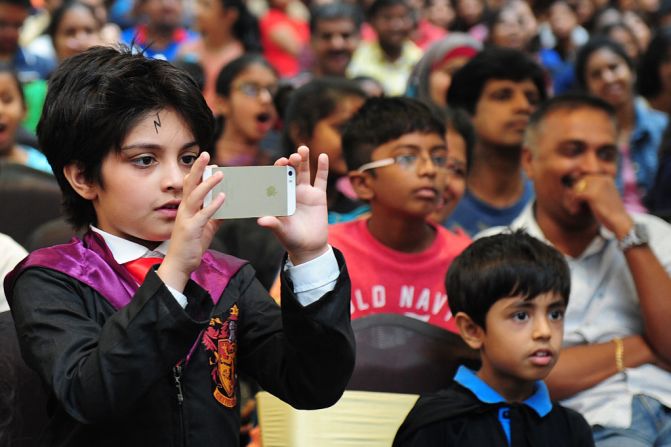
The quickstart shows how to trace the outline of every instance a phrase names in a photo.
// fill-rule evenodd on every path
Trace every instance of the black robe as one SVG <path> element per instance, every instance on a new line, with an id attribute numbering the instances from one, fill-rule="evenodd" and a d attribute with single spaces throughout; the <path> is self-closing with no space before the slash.
<path id="1" fill-rule="evenodd" d="M 89 285 L 58 271 L 38 266 L 22 270 L 10 280 L 9 300 L 24 359 L 40 376 L 50 393 L 50 422 L 41 444 L 45 446 L 196 446 L 221 447 L 238 445 L 240 420 L 238 372 L 245 372 L 267 390 L 298 408 L 318 408 L 331 405 L 340 398 L 354 367 L 354 344 L 349 311 L 350 284 L 342 255 L 335 251 L 341 272 L 334 290 L 308 306 L 300 305 L 285 274 L 282 279 L 282 310 L 267 294 L 248 264 L 233 274 L 217 301 L 192 279 L 183 290 L 189 304 L 183 309 L 153 270 L 122 309 L 115 308 L 106 297 Z M 64 255 L 61 262 L 71 262 Z"/>
<path id="2" fill-rule="evenodd" d="M 553 409 L 543 418 L 525 404 L 509 404 L 505 403 L 491 404 L 481 402 L 472 392 L 455 382 L 450 388 L 420 398 L 408 415 L 396 434 L 393 447 L 450 447 L 454 446 L 477 447 L 504 447 L 509 445 L 498 417 L 501 407 L 509 407 L 511 431 L 511 447 L 571 447 L 594 446 L 591 428 L 580 414 L 553 402 Z"/>

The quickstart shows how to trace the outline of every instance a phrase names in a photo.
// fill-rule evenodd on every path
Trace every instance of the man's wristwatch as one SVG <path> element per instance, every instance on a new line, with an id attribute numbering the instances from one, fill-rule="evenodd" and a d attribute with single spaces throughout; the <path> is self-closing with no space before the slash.
<path id="1" fill-rule="evenodd" d="M 634 225 L 626 235 L 622 239 L 618 241 L 619 248 L 624 251 L 630 248 L 648 244 L 649 240 L 649 236 L 647 226 L 642 223 L 635 223 Z"/>

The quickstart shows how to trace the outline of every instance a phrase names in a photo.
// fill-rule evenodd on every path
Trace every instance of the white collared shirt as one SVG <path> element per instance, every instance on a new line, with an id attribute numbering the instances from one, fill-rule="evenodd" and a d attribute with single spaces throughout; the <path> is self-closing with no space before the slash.
<path id="1" fill-rule="evenodd" d="M 571 273 L 571 292 L 565 319 L 564 347 L 607 342 L 615 338 L 644 333 L 644 325 L 635 285 L 624 255 L 612 233 L 602 228 L 600 232 L 579 257 L 566 257 Z M 583 414 L 591 425 L 625 428 L 631 425 L 631 405 L 633 397 L 638 394 L 643 394 L 654 398 L 667 407 L 671 407 L 671 373 L 650 363 L 614 375 L 592 387 L 564 400 L 562 404 Z M 632 218 L 637 222 L 644 223 L 647 227 L 650 239 L 649 246 L 667 272 L 671 272 L 671 225 L 654 216 L 633 213 Z M 523 228 L 531 235 L 551 245 L 536 222 L 532 203 L 507 227 L 513 230 Z M 476 236 L 481 237 L 506 231 L 503 226 L 486 230 Z"/>
<path id="2" fill-rule="evenodd" d="M 325 294 L 333 290 L 340 273 L 339 268 L 332 247 L 326 253 L 308 262 L 295 266 L 287 262 L 284 269 L 294 285 L 294 290 L 297 299 L 304 307 L 316 301 Z M 90 225 L 91 230 L 96 232 L 102 237 L 117 263 L 122 264 L 141 258 L 156 256 L 157 252 L 161 258 L 167 254 L 170 240 L 165 241 L 153 250 L 149 250 L 144 246 L 128 240 L 108 233 Z M 181 306 L 185 308 L 188 300 L 184 294 L 166 284 L 167 287 Z"/>

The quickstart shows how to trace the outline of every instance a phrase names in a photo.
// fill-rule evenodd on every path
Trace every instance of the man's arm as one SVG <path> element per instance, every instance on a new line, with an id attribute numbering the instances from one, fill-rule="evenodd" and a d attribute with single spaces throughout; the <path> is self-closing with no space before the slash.
<path id="1" fill-rule="evenodd" d="M 668 335 L 668 326 L 671 319 L 671 300 L 667 294 L 671 287 L 671 278 L 660 261 L 647 244 L 627 249 L 624 253 L 628 267 L 632 275 L 640 304 L 644 326 L 644 334 L 652 349 L 666 362 L 671 362 L 671 339 Z M 576 199 L 586 202 L 592 210 L 597 220 L 620 240 L 634 227 L 634 221 L 625 209 L 612 177 L 600 175 L 590 175 L 581 180 L 584 184 L 580 191 L 576 191 Z"/>
<path id="2" fill-rule="evenodd" d="M 610 341 L 604 343 L 576 346 L 562 349 L 559 360 L 545 381 L 551 393 L 553 399 L 561 400 L 571 397 L 579 392 L 591 388 L 606 379 L 617 373 L 616 352 L 615 342 Z M 633 335 L 622 339 L 623 343 L 623 367 L 628 368 L 634 368 L 647 363 L 655 363 L 657 359 L 653 351 L 643 337 L 639 335 Z"/>

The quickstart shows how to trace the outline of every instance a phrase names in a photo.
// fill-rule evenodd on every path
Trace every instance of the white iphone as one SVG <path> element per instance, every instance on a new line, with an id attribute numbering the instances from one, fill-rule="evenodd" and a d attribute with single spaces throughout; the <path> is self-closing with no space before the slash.
<path id="1" fill-rule="evenodd" d="M 289 216 L 295 212 L 296 204 L 296 173 L 294 168 L 290 166 L 265 166 L 225 167 L 207 166 L 203 176 L 203 181 L 219 170 L 224 174 L 222 181 L 205 197 L 204 206 L 208 206 L 213 196 L 223 191 L 226 195 L 225 202 L 214 215 L 213 219 L 225 219 L 270 216 Z"/>

